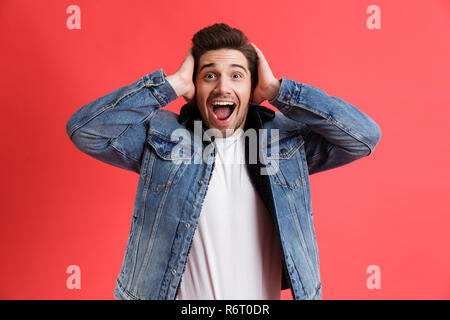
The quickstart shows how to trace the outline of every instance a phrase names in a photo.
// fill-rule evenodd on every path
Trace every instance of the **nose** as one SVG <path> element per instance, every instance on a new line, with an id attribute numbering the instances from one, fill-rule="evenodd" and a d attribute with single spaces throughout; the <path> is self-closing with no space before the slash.
<path id="1" fill-rule="evenodd" d="M 231 93 L 231 86 L 230 81 L 229 81 L 224 77 L 220 77 L 215 88 L 215 93 L 219 95 L 227 95 Z"/>

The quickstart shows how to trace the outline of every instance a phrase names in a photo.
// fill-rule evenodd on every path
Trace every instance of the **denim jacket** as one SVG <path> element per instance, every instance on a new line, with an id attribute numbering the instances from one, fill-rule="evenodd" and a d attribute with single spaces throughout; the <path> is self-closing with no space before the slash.
<path id="1" fill-rule="evenodd" d="M 67 135 L 79 150 L 101 161 L 140 174 L 126 249 L 114 292 L 116 299 L 175 299 L 184 270 L 199 216 L 214 166 L 214 145 L 208 136 L 199 138 L 193 125 L 196 120 L 201 120 L 197 107 L 191 104 L 184 105 L 179 115 L 162 108 L 178 97 L 167 80 L 164 71 L 160 69 L 83 106 L 70 117 L 66 126 Z M 278 96 L 269 102 L 281 112 L 275 112 L 262 106 L 250 105 L 245 128 L 259 130 L 279 129 L 276 133 L 266 138 L 258 134 L 258 152 L 264 148 L 263 156 L 250 162 L 250 143 L 246 147 L 246 165 L 252 182 L 272 217 L 281 249 L 283 264 L 282 289 L 290 288 L 294 299 L 322 299 L 318 251 L 313 222 L 309 178 L 311 174 L 341 166 L 372 153 L 381 136 L 380 128 L 371 118 L 352 105 L 313 86 L 282 78 Z M 180 135 L 172 134 L 177 131 L 191 133 L 194 139 L 180 139 Z M 277 169 L 262 175 L 262 170 L 269 165 Z M 202 161 L 191 161 L 201 154 Z M 202 126 L 201 136 L 206 131 Z"/>

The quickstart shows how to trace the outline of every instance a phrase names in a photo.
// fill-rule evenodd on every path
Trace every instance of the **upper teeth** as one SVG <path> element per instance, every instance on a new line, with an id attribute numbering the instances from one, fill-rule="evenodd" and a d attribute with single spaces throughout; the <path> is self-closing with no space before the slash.
<path id="1" fill-rule="evenodd" d="M 212 103 L 214 104 L 212 105 L 233 105 L 233 103 L 229 102 L 225 102 L 217 101 Z"/>

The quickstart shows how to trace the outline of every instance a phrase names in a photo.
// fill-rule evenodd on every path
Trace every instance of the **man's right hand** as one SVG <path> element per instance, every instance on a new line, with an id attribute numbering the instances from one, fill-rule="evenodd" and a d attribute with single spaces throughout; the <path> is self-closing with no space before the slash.
<path id="1" fill-rule="evenodd" d="M 189 49 L 185 59 L 180 67 L 176 73 L 167 77 L 166 78 L 179 97 L 180 96 L 183 96 L 186 101 L 189 102 L 193 100 L 195 96 L 195 86 L 192 80 L 194 68 L 194 58 L 192 54 L 192 49 Z"/>

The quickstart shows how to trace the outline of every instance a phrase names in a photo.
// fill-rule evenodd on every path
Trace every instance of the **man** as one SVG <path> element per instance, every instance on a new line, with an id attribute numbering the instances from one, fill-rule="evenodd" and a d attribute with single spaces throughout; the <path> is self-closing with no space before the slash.
<path id="1" fill-rule="evenodd" d="M 88 155 L 115 166 L 136 172 L 140 175 L 127 246 L 114 294 L 117 299 L 279 299 L 280 289 L 290 288 L 294 299 L 322 299 L 317 243 L 314 231 L 308 175 L 337 167 L 371 154 L 382 135 L 377 124 L 368 116 L 350 104 L 315 87 L 284 78 L 276 79 L 261 51 L 253 44 L 249 45 L 243 32 L 223 24 L 216 24 L 199 31 L 193 38 L 193 44 L 179 70 L 174 75 L 166 76 L 162 69 L 146 75 L 132 84 L 118 89 L 80 108 L 67 122 L 67 133 L 74 144 Z M 182 95 L 188 101 L 178 115 L 161 108 Z M 258 105 L 266 99 L 281 112 L 276 112 Z"/>

